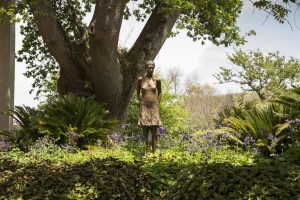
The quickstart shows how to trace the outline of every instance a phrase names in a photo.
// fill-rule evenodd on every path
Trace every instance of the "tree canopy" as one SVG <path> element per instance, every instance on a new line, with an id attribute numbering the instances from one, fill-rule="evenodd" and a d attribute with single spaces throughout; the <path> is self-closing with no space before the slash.
<path id="1" fill-rule="evenodd" d="M 240 44 L 244 42 L 244 38 L 239 35 L 239 29 L 236 24 L 236 19 L 241 10 L 242 4 L 240 0 L 220 1 L 189 1 L 185 0 L 177 1 L 155 1 L 151 0 L 141 1 L 134 0 L 127 3 L 124 9 L 123 18 L 135 17 L 139 21 L 145 21 L 157 6 L 163 7 L 162 12 L 167 13 L 174 13 L 176 16 L 176 28 L 169 36 L 176 35 L 179 30 L 186 29 L 188 36 L 195 40 L 199 40 L 204 44 L 207 39 L 218 45 L 223 44 L 227 46 L 233 43 Z M 25 61 L 27 65 L 27 72 L 24 74 L 28 77 L 33 77 L 35 81 L 33 87 L 38 89 L 42 92 L 49 79 L 58 78 L 59 63 L 51 53 L 44 41 L 37 25 L 34 19 L 34 14 L 29 6 L 28 1 L 19 1 L 18 4 L 23 17 L 22 21 L 21 32 L 24 36 L 23 45 L 22 49 L 18 53 L 18 61 Z M 94 7 L 95 1 L 87 0 L 80 1 L 76 0 L 61 0 L 57 1 L 50 1 L 49 7 L 46 12 L 52 11 L 56 18 L 56 22 L 60 24 L 63 34 L 71 43 L 83 48 L 87 62 L 89 61 L 88 44 L 88 29 L 92 24 L 90 21 L 89 25 L 84 19 L 87 13 L 91 12 Z M 133 9 L 129 4 L 135 4 Z M 51 32 L 51 29 L 46 30 Z"/>
<path id="2" fill-rule="evenodd" d="M 234 67 L 221 67 L 221 73 L 213 75 L 218 79 L 219 83 L 227 83 L 232 82 L 238 84 L 242 90 L 247 91 L 253 91 L 257 93 L 261 100 L 263 100 L 271 96 L 282 94 L 286 90 L 292 86 L 298 85 L 300 80 L 300 60 L 292 57 L 287 59 L 278 52 L 269 53 L 265 55 L 259 50 L 245 52 L 241 50 L 236 50 L 232 55 L 228 55 L 228 59 L 233 63 Z"/>

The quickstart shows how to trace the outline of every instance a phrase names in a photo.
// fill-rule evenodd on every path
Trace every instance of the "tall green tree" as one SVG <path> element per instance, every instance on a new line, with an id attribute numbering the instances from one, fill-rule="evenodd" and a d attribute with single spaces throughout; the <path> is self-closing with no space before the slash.
<path id="1" fill-rule="evenodd" d="M 228 55 L 228 59 L 233 63 L 234 67 L 221 67 L 221 72 L 217 74 L 214 74 L 215 78 L 222 84 L 231 82 L 239 85 L 243 91 L 252 91 L 256 92 L 260 99 L 264 100 L 269 97 L 271 97 L 282 94 L 289 88 L 294 85 L 298 85 L 300 81 L 300 60 L 295 58 L 291 57 L 287 59 L 278 52 L 270 53 L 264 55 L 260 50 L 250 51 L 235 50 L 235 51 L 232 55 Z"/>
<path id="2" fill-rule="evenodd" d="M 58 93 L 62 94 L 71 93 L 75 95 L 86 96 L 94 95 L 98 101 L 106 104 L 110 112 L 110 118 L 122 119 L 124 115 L 134 88 L 136 78 L 144 72 L 143 66 L 146 60 L 154 59 L 168 37 L 174 35 L 173 28 L 186 29 L 188 36 L 195 40 L 201 40 L 202 44 L 206 39 L 217 45 L 241 44 L 245 41 L 239 34 L 239 29 L 236 24 L 236 20 L 241 10 L 243 0 L 228 0 L 224 1 L 216 0 L 94 0 L 18 0 L 15 6 L 23 21 L 21 32 L 24 36 L 22 49 L 19 51 L 18 60 L 27 62 L 27 69 L 26 76 L 34 78 L 33 88 L 42 88 L 49 80 L 57 78 Z M 138 21 L 146 21 L 143 29 L 133 46 L 129 50 L 117 48 L 122 20 L 127 19 L 131 16 L 135 16 Z M 85 23 L 83 19 L 90 12 L 94 13 L 90 23 Z M 0 9 L 0 14 L 5 12 Z M 135 6 L 128 6 L 135 3 Z M 12 13 L 11 8 L 8 13 Z"/>

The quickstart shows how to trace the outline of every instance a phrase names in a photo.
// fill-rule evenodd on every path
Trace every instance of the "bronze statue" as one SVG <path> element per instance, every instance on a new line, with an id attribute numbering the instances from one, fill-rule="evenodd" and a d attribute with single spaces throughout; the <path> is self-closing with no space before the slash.
<path id="1" fill-rule="evenodd" d="M 148 132 L 150 131 L 152 135 L 152 152 L 154 153 L 156 150 L 158 139 L 156 132 L 158 127 L 162 125 L 159 112 L 159 106 L 161 95 L 161 81 L 158 79 L 154 79 L 153 76 L 155 65 L 153 61 L 146 61 L 146 74 L 142 77 L 138 77 L 137 90 L 137 97 L 139 101 L 140 108 L 139 115 L 138 125 L 142 127 L 144 143 L 144 155 L 147 156 L 148 136 Z"/>

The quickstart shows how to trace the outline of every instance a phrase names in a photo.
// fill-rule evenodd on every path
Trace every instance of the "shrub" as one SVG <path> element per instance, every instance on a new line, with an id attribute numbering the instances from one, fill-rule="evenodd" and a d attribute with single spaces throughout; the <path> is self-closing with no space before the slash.
<path id="1" fill-rule="evenodd" d="M 150 176 L 142 170 L 138 164 L 129 164 L 112 158 L 102 159 L 94 159 L 86 162 L 71 164 L 65 163 L 58 165 L 54 165 L 49 162 L 37 163 L 33 163 L 25 165 L 8 159 L 1 159 L 0 164 L 0 169 L 5 165 L 9 164 L 11 167 L 5 169 L 0 177 L 0 199 L 104 199 L 144 199 L 151 198 L 150 187 L 149 189 Z M 10 176 L 12 172 L 15 176 Z"/>
<path id="2" fill-rule="evenodd" d="M 221 123 L 223 127 L 221 128 L 225 131 L 234 133 L 240 140 L 241 144 L 246 145 L 248 138 L 255 140 L 256 144 L 261 150 L 267 154 L 272 154 L 276 153 L 281 152 L 280 146 L 285 139 L 290 135 L 286 121 L 286 117 L 283 117 L 283 113 L 286 111 L 286 107 L 275 103 L 265 103 L 263 104 L 253 104 L 245 109 L 236 107 L 234 107 L 230 110 L 228 109 L 221 115 L 223 122 Z"/>
<path id="3" fill-rule="evenodd" d="M 58 139 L 58 143 L 67 143 L 71 140 L 77 143 L 78 146 L 81 147 L 85 144 L 92 142 L 96 142 L 97 139 L 106 140 L 111 128 L 117 125 L 117 121 L 108 121 L 104 119 L 108 112 L 104 109 L 103 105 L 95 101 L 93 97 L 83 98 L 85 97 L 76 97 L 71 95 L 67 95 L 51 101 L 40 107 L 43 113 L 39 118 L 35 118 L 34 125 L 40 132 Z"/>
<path id="4" fill-rule="evenodd" d="M 205 165 L 192 165 L 185 168 L 179 175 L 174 185 L 172 186 L 163 199 L 167 199 L 174 200 L 178 199 L 182 200 L 189 199 L 271 199 L 300 199 L 300 181 L 299 168 L 286 165 L 268 165 L 246 166 L 234 166 L 230 164 L 207 164 Z"/>
<path id="5" fill-rule="evenodd" d="M 0 129 L 0 134 L 4 135 L 8 140 L 13 141 L 18 146 L 23 149 L 34 141 L 43 136 L 43 134 L 39 133 L 37 129 L 35 128 L 34 127 L 32 123 L 34 118 L 39 117 L 37 116 L 41 113 L 37 109 L 26 106 L 15 106 L 14 109 L 8 111 L 6 114 L 12 117 L 16 122 L 18 126 L 12 131 L 1 131 Z"/>
<path id="6" fill-rule="evenodd" d="M 104 109 L 103 105 L 95 101 L 93 97 L 83 98 L 85 97 L 76 97 L 72 95 L 68 95 L 52 99 L 39 107 L 39 111 L 28 107 L 17 107 L 8 113 L 10 115 L 15 119 L 20 126 L 20 130 L 14 131 L 17 136 L 16 141 L 20 144 L 29 144 L 34 142 L 39 138 L 46 136 L 49 136 L 55 139 L 58 144 L 69 144 L 75 146 L 83 147 L 85 144 L 94 143 L 99 139 L 105 142 L 110 131 L 117 126 L 118 122 L 104 119 L 108 112 Z"/>

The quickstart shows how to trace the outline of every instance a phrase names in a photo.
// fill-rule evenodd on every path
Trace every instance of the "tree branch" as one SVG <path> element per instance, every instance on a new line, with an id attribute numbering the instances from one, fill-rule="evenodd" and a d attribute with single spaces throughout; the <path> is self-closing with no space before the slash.
<path id="1" fill-rule="evenodd" d="M 126 56 L 126 61 L 135 66 L 132 67 L 137 67 L 141 69 L 143 65 L 143 61 L 149 60 L 153 60 L 156 56 L 160 50 L 168 36 L 171 34 L 171 31 L 176 21 L 179 16 L 179 12 L 174 13 L 165 13 L 161 11 L 162 9 L 161 5 L 156 5 L 151 15 L 142 31 L 132 47 L 129 51 Z"/>
<path id="2" fill-rule="evenodd" d="M 67 90 L 76 93 L 86 93 L 83 81 L 88 79 L 90 73 L 88 69 L 88 62 L 84 55 L 80 53 L 83 50 L 80 50 L 79 46 L 75 44 L 70 42 L 66 36 L 62 26 L 56 16 L 54 10 L 49 1 L 37 0 L 33 1 L 31 0 L 27 0 L 28 5 L 29 5 L 32 12 L 38 28 L 41 35 L 42 35 L 43 39 L 47 46 L 50 53 L 56 60 L 59 64 L 61 68 L 61 76 L 64 77 L 64 87 L 69 89 Z"/>

